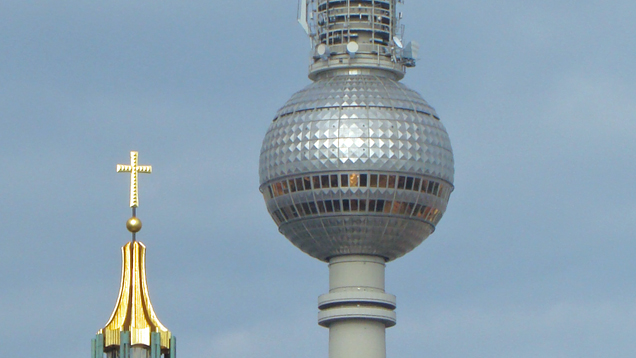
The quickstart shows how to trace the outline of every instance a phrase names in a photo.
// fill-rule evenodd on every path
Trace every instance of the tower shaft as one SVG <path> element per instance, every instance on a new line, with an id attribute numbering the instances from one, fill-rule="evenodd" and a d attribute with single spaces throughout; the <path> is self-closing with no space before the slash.
<path id="1" fill-rule="evenodd" d="M 320 325 L 329 328 L 329 358 L 386 358 L 385 328 L 393 326 L 397 322 L 394 310 L 396 306 L 395 296 L 386 293 L 384 288 L 385 260 L 381 257 L 362 255 L 348 255 L 331 258 L 329 265 L 330 284 L 329 293 L 319 297 L 319 307 L 320 311 L 318 321 Z"/>

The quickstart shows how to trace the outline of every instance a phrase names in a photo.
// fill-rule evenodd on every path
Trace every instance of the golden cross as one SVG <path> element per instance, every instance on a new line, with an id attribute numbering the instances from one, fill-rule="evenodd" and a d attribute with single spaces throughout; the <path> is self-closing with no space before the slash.
<path id="1" fill-rule="evenodd" d="M 130 196 L 130 207 L 135 208 L 139 206 L 138 193 L 138 173 L 152 173 L 152 166 L 138 166 L 138 152 L 134 151 L 130 151 L 131 165 L 117 165 L 117 173 L 124 172 L 131 173 Z"/>

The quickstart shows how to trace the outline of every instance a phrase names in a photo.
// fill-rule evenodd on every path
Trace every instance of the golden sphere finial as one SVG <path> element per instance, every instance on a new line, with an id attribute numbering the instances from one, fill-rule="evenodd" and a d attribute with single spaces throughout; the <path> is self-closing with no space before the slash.
<path id="1" fill-rule="evenodd" d="M 126 226 L 129 231 L 133 233 L 136 233 L 140 231 L 142 227 L 142 223 L 141 222 L 137 217 L 133 216 L 127 221 Z"/>

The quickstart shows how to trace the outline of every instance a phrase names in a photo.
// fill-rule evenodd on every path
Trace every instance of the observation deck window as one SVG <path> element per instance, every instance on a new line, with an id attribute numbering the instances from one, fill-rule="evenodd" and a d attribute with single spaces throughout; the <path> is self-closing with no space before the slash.
<path id="1" fill-rule="evenodd" d="M 396 176 L 394 175 L 389 175 L 388 178 L 388 188 L 393 189 L 395 188 L 396 180 Z"/>
<path id="2" fill-rule="evenodd" d="M 308 203 L 303 203 L 302 205 L 304 212 L 308 215 L 312 214 L 311 210 Z"/>
<path id="3" fill-rule="evenodd" d="M 358 187 L 359 185 L 358 178 L 359 180 L 359 175 L 357 174 L 350 174 L 349 177 L 349 183 L 350 187 Z"/>
<path id="4" fill-rule="evenodd" d="M 298 211 L 295 206 L 291 206 L 289 207 L 288 207 L 291 213 L 290 217 L 291 216 L 295 218 L 299 217 L 299 215 Z"/>
<path id="5" fill-rule="evenodd" d="M 414 177 L 407 177 L 406 181 L 406 185 L 405 189 L 408 190 L 413 190 Z"/>
<path id="6" fill-rule="evenodd" d="M 338 175 L 336 174 L 334 174 L 330 176 L 330 179 L 331 183 L 330 183 L 332 188 L 337 188 L 339 187 L 338 180 Z"/>
<path id="7" fill-rule="evenodd" d="M 330 186 L 329 179 L 329 175 L 323 175 L 319 178 L 321 178 L 321 184 L 323 189 L 325 188 L 329 188 Z"/>
<path id="8" fill-rule="evenodd" d="M 371 174 L 370 177 L 370 187 L 372 188 L 376 188 L 378 185 L 378 175 L 376 174 Z"/>
<path id="9" fill-rule="evenodd" d="M 398 184 L 397 188 L 400 189 L 405 189 L 406 179 L 406 177 L 404 176 L 399 176 L 398 180 Z"/>
<path id="10" fill-rule="evenodd" d="M 375 211 L 376 201 L 377 200 L 371 199 L 368 202 L 368 210 L 369 212 L 373 212 Z"/>
<path id="11" fill-rule="evenodd" d="M 389 213 L 392 211 L 393 202 L 391 201 L 386 201 L 384 205 L 384 209 L 383 212 L 388 214 Z"/>
<path id="12" fill-rule="evenodd" d="M 318 208 L 320 213 L 323 214 L 327 212 L 326 210 L 324 201 L 318 201 Z"/>
<path id="13" fill-rule="evenodd" d="M 309 190 L 313 190 L 335 188 L 384 188 L 420 192 L 436 196 L 447 200 L 452 190 L 452 186 L 448 184 L 434 180 L 411 176 L 401 175 L 391 175 L 375 173 L 349 173 L 335 174 L 324 174 L 286 179 L 280 181 L 266 186 L 263 190 L 263 194 L 267 201 L 277 197 Z"/>
<path id="14" fill-rule="evenodd" d="M 338 200 L 334 200 L 333 202 L 334 212 L 339 213 L 337 212 L 341 212 L 341 208 L 340 201 Z"/>
<path id="15" fill-rule="evenodd" d="M 278 196 L 283 195 L 282 183 L 278 182 L 280 183 L 276 183 L 274 187 L 274 192 L 275 196 Z"/>
<path id="16" fill-rule="evenodd" d="M 427 191 L 428 193 L 432 193 L 435 186 L 435 182 L 431 181 L 430 180 L 428 186 Z"/>
<path id="17" fill-rule="evenodd" d="M 414 185 L 413 190 L 418 191 L 420 190 L 421 180 L 420 178 L 414 178 Z"/>
<path id="18" fill-rule="evenodd" d="M 368 177 L 367 174 L 360 174 L 359 178 L 360 180 L 360 187 L 367 187 L 367 181 Z"/>
<path id="19" fill-rule="evenodd" d="M 326 212 L 329 213 L 335 212 L 334 211 L 333 206 L 331 200 L 325 200 L 324 203 L 326 208 Z"/>
<path id="20" fill-rule="evenodd" d="M 382 174 L 382 175 L 379 176 L 379 183 L 378 187 L 381 188 L 386 188 L 387 186 L 388 178 L 387 180 L 387 175 Z"/>
<path id="21" fill-rule="evenodd" d="M 302 204 L 296 204 L 295 207 L 296 211 L 300 217 L 302 217 L 306 216 L 301 205 Z"/>

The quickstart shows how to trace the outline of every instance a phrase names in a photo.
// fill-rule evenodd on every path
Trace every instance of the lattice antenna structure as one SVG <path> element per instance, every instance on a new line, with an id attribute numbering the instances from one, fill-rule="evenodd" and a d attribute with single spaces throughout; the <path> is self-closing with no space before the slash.
<path id="1" fill-rule="evenodd" d="M 381 68 L 391 71 L 398 80 L 404 76 L 407 67 L 415 67 L 419 46 L 416 42 L 403 43 L 404 28 L 401 24 L 402 13 L 397 11 L 397 5 L 404 1 L 388 0 L 299 0 L 298 11 L 298 21 L 309 37 L 312 49 L 309 77 L 314 79 L 327 70 L 335 68 Z"/>

